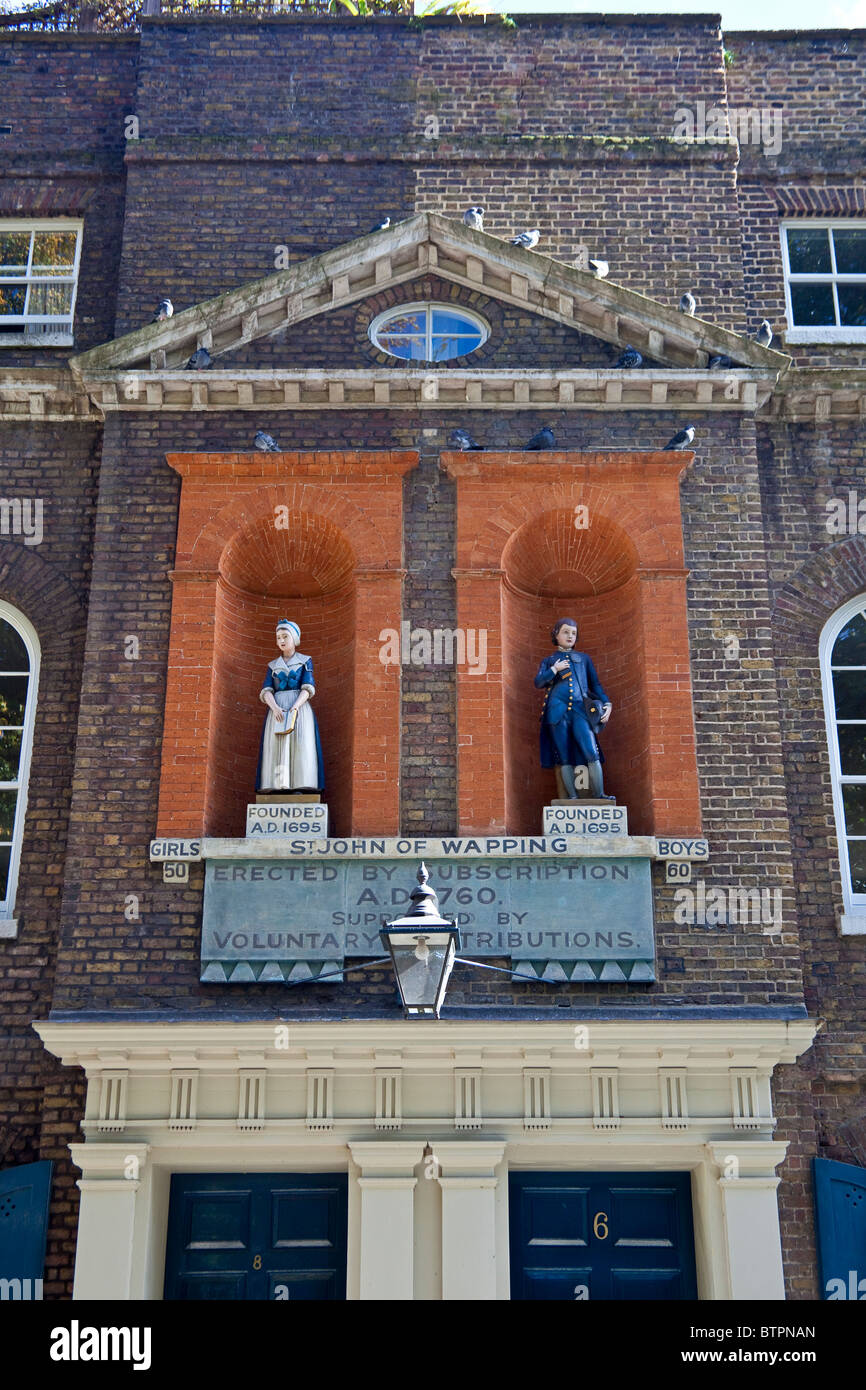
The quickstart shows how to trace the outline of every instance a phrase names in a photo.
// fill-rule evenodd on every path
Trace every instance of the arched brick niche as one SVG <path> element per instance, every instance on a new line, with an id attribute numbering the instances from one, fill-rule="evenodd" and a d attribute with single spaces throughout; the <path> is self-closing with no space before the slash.
<path id="1" fill-rule="evenodd" d="M 588 652 L 615 707 L 612 739 L 603 738 L 606 785 L 639 814 L 649 799 L 647 718 L 642 686 L 642 631 L 636 551 L 625 531 L 604 515 L 585 529 L 576 529 L 573 509 L 544 513 L 526 522 L 511 537 L 503 550 L 501 598 L 504 688 L 506 693 L 504 729 L 506 826 L 517 833 L 539 833 L 540 808 L 556 795 L 554 771 L 541 769 L 539 758 L 526 755 L 538 745 L 540 703 L 544 700 L 533 683 L 540 658 L 553 648 L 546 637 L 558 617 L 575 616 L 579 627 L 579 649 Z"/>
<path id="2" fill-rule="evenodd" d="M 325 767 L 326 797 L 336 832 L 351 825 L 354 713 L 355 556 L 348 537 L 332 522 L 297 509 L 279 513 L 280 529 L 275 528 L 273 515 L 261 517 L 230 540 L 220 561 L 215 610 L 215 653 L 205 809 L 206 833 L 231 836 L 244 835 L 244 810 L 254 784 L 265 709 L 255 696 L 263 683 L 267 662 L 278 655 L 274 630 L 279 617 L 288 616 L 301 626 L 300 652 L 313 656 L 316 693 L 312 701 L 322 736 Z"/>
<path id="3" fill-rule="evenodd" d="M 167 687 L 158 827 L 159 836 L 243 835 L 246 804 L 255 797 L 255 775 L 264 711 L 258 697 L 268 661 L 277 654 L 274 631 L 278 618 L 288 615 L 302 627 L 300 650 L 313 658 L 317 689 L 314 703 L 323 741 L 327 800 L 336 834 L 397 833 L 399 800 L 399 668 L 383 666 L 379 658 L 381 628 L 399 629 L 401 612 L 402 475 L 418 461 L 415 453 L 376 453 L 263 455 L 169 455 L 168 462 L 182 477 Z"/>
<path id="4" fill-rule="evenodd" d="M 525 454 L 443 455 L 443 465 L 457 481 L 457 544 L 458 624 L 487 632 L 488 662 L 483 678 L 468 668 L 458 670 L 459 821 L 464 834 L 503 829 L 511 833 L 540 833 L 542 806 L 556 795 L 554 774 L 540 767 L 538 740 L 542 695 L 532 685 L 539 662 L 551 649 L 549 630 L 556 617 L 573 616 L 579 621 L 581 649 L 589 652 L 615 708 L 609 731 L 603 737 L 606 785 L 629 807 L 629 828 L 635 833 L 701 832 L 689 661 L 679 483 L 691 456 L 663 454 L 549 454 L 529 463 Z"/>

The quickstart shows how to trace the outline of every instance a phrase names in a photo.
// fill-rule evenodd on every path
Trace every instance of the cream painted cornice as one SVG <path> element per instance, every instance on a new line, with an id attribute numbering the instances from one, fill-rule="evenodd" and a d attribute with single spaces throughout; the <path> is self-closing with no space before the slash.
<path id="1" fill-rule="evenodd" d="M 730 371 L 659 369 L 634 371 L 587 369 L 424 369 L 408 368 L 209 371 L 130 371 L 84 378 L 95 406 L 101 413 L 128 412 L 320 411 L 361 409 L 476 410 L 578 409 L 583 411 L 676 410 L 755 412 L 769 401 L 778 375 L 767 368 Z"/>
<path id="2" fill-rule="evenodd" d="M 543 1067 L 572 1072 L 603 1066 L 650 1074 L 660 1067 L 683 1067 L 703 1073 L 748 1066 L 767 1072 L 780 1063 L 792 1063 L 810 1047 L 818 1026 L 813 1020 L 596 1020 L 581 1017 L 575 1009 L 573 1018 L 563 1022 L 514 1021 L 349 1021 L 295 1022 L 289 1017 L 268 1022 L 139 1022 L 40 1021 L 33 1025 L 48 1050 L 65 1064 L 84 1067 L 88 1075 L 116 1069 L 151 1075 L 187 1067 L 215 1073 L 232 1072 L 252 1063 L 273 1072 L 299 1071 L 318 1066 L 345 1072 L 368 1072 L 381 1065 L 381 1053 L 387 1053 L 388 1063 L 415 1072 L 439 1072 L 453 1067 L 474 1066 L 490 1072 L 513 1072 L 516 1067 Z M 577 1027 L 588 1029 L 588 1047 L 575 1047 Z"/>
<path id="3" fill-rule="evenodd" d="M 15 423 L 69 421 L 98 421 L 100 416 L 87 391 L 67 368 L 42 368 L 4 367 L 0 366 L 0 420 Z"/>

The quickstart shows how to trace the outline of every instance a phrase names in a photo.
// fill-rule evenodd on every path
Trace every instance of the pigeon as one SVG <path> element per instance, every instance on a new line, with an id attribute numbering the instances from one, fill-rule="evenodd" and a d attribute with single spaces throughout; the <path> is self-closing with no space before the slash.
<path id="1" fill-rule="evenodd" d="M 546 451 L 553 450 L 555 446 L 555 437 L 553 431 L 550 427 L 544 427 L 532 435 L 532 436 L 524 447 L 524 451 Z"/>
<path id="2" fill-rule="evenodd" d="M 764 319 L 761 323 L 753 339 L 762 347 L 767 348 L 772 344 L 773 334 L 772 328 L 768 320 Z"/>
<path id="3" fill-rule="evenodd" d="M 511 243 L 528 250 L 533 250 L 537 245 L 540 239 L 540 229 L 535 228 L 529 231 L 523 232 L 517 236 L 510 239 Z"/>
<path id="4" fill-rule="evenodd" d="M 483 231 L 483 224 L 484 208 L 479 206 L 472 206 L 465 211 L 462 219 L 465 225 L 471 228 L 479 231 Z"/>
<path id="5" fill-rule="evenodd" d="M 608 275 L 609 269 L 609 263 L 605 260 L 589 258 L 587 263 L 596 278 L 603 279 Z"/>
<path id="6" fill-rule="evenodd" d="M 185 365 L 185 370 L 202 370 L 210 368 L 213 364 L 213 360 L 208 350 L 202 347 L 196 350 L 189 359 Z"/>
<path id="7" fill-rule="evenodd" d="M 375 232 L 389 229 L 391 224 L 391 220 L 390 216 L 386 216 L 377 224 L 371 230 L 371 232 Z"/>
<path id="8" fill-rule="evenodd" d="M 732 368 L 735 366 L 733 359 L 726 355 L 718 355 L 710 357 L 708 365 L 709 370 L 720 370 Z"/>
<path id="9" fill-rule="evenodd" d="M 625 349 L 614 364 L 614 369 L 632 369 L 640 367 L 643 363 L 643 358 L 641 354 L 631 346 L 627 345 Z"/>
<path id="10" fill-rule="evenodd" d="M 693 441 L 695 433 L 695 426 L 689 425 L 676 433 L 664 447 L 663 451 L 674 451 L 683 450 L 689 448 Z"/>
<path id="11" fill-rule="evenodd" d="M 263 430 L 259 430 L 254 437 L 254 443 L 256 450 L 264 452 L 279 452 L 279 447 L 274 438 Z"/>
<path id="12" fill-rule="evenodd" d="M 152 323 L 163 322 L 172 317 L 174 311 L 172 301 L 168 298 L 164 298 L 159 303 L 151 321 Z"/>
<path id="13" fill-rule="evenodd" d="M 468 431 L 461 428 L 455 428 L 451 433 L 449 437 L 449 443 L 453 448 L 462 452 L 471 451 L 481 451 L 483 446 L 476 443 Z"/>
<path id="14" fill-rule="evenodd" d="M 697 306 L 695 298 L 691 292 L 686 292 L 681 297 L 679 306 L 681 311 L 685 314 L 691 316 L 695 315 Z"/>

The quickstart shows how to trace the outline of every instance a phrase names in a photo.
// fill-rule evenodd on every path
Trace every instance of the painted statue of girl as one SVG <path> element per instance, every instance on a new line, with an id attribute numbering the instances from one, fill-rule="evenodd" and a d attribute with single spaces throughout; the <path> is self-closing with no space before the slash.
<path id="1" fill-rule="evenodd" d="M 276 641 L 281 654 L 269 663 L 264 684 L 259 697 L 269 710 L 263 729 L 256 785 L 257 791 L 280 790 L 320 791 L 324 785 L 322 750 L 316 718 L 308 702 L 315 693 L 312 659 L 299 653 L 296 648 L 301 636 L 299 625 L 282 618 L 276 626 Z"/>
<path id="2" fill-rule="evenodd" d="M 590 794 L 594 798 L 616 800 L 604 793 L 602 767 L 603 757 L 593 725 L 607 723 L 613 707 L 601 685 L 591 658 L 585 653 L 573 650 L 579 634 L 575 618 L 561 618 L 554 625 L 550 633 L 556 650 L 542 661 L 535 679 L 535 687 L 547 691 L 541 718 L 540 745 L 541 763 L 544 768 L 559 766 L 563 783 L 569 798 L 576 799 L 575 766 L 587 766 Z M 597 718 L 591 713 L 593 704 L 598 709 Z"/>

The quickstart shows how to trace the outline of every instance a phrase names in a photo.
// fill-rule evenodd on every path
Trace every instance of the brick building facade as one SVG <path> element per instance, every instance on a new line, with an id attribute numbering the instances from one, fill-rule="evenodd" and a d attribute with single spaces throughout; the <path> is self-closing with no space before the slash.
<path id="1" fill-rule="evenodd" d="M 865 477 L 866 327 L 802 334 L 788 321 L 781 227 L 866 229 L 860 157 L 866 134 L 849 86 L 866 48 L 863 33 L 720 34 L 716 17 L 545 18 L 499 25 L 327 19 L 144 21 L 140 35 L 4 34 L 0 228 L 81 222 L 74 342 L 50 346 L 0 333 L 0 439 L 4 527 L 0 545 L 0 618 L 33 628 L 41 662 L 28 786 L 19 792 L 17 895 L 0 927 L 5 1073 L 0 1088 L 0 1174 L 52 1160 L 44 1296 L 103 1297 L 199 1297 L 177 1223 L 197 1175 L 349 1175 L 342 1274 L 309 1287 L 315 1297 L 522 1298 L 575 1273 L 523 1264 L 515 1212 L 560 1175 L 590 1174 L 600 1193 L 639 1174 L 653 1205 L 670 1175 L 690 1174 L 665 1298 L 826 1298 L 829 1217 L 817 1251 L 813 1159 L 847 1165 L 849 1185 L 866 1181 L 863 1014 L 866 899 L 856 846 L 866 824 L 857 781 L 844 783 L 853 879 L 840 864 L 841 789 L 822 691 L 822 632 L 866 597 L 866 520 L 856 525 Z M 287 989 L 326 958 L 202 969 L 204 875 L 250 858 L 244 808 L 253 800 L 261 718 L 257 695 L 277 619 L 289 615 L 315 661 L 333 855 L 369 865 L 375 838 L 403 857 L 394 882 L 411 889 L 420 858 L 448 865 L 447 836 L 480 843 L 488 869 L 532 854 L 555 783 L 538 765 L 536 667 L 562 614 L 574 614 L 615 707 L 605 745 L 607 787 L 628 810 L 628 855 L 650 883 L 653 948 L 649 961 L 514 955 L 503 940 L 478 958 L 532 981 L 456 966 L 439 1022 L 401 1021 L 390 965 Z M 490 335 L 478 350 L 440 363 L 402 363 L 371 341 L 370 328 L 389 309 L 429 302 L 480 315 Z M 741 138 L 674 139 L 680 112 L 781 109 L 781 148 L 772 153 Z M 381 658 L 385 632 L 421 629 L 484 634 L 486 663 Z M 646 1270 L 615 1281 L 600 1252 L 571 1281 L 597 1297 L 644 1297 Z M 201 846 L 184 882 L 165 880 L 148 847 L 157 836 Z M 709 845 L 686 890 L 667 879 L 662 846 L 671 839 Z M 43 501 L 42 539 L 14 534 L 14 499 Z M 586 839 L 561 843 L 576 875 L 613 854 Z M 745 890 L 772 902 L 774 915 L 739 920 L 729 894 Z M 727 911 L 687 920 L 702 887 L 726 894 Z M 280 1297 L 232 1271 L 218 1296 Z M 866 677 L 854 668 L 840 718 L 857 719 Z M 553 453 L 522 452 L 540 425 L 555 429 Z M 485 452 L 454 453 L 453 426 L 470 429 Z M 692 450 L 664 453 L 664 441 L 692 422 Z M 538 251 L 511 246 L 510 236 L 539 225 Z M 614 366 L 627 343 L 645 355 L 638 371 Z M 485 206 L 483 233 L 461 224 L 468 204 Z M 845 531 L 827 526 L 833 498 L 849 507 Z M 287 873 L 283 843 L 254 853 Z M 148 326 L 155 304 L 168 293 L 174 318 Z M 586 254 L 611 261 L 607 280 L 583 268 Z M 752 340 L 765 316 L 777 335 L 768 350 Z M 214 356 L 210 372 L 184 368 L 202 347 Z M 252 447 L 260 427 L 280 443 L 273 455 Z M 375 1233 L 387 1226 L 406 1238 L 377 1250 Z M 687 289 L 699 300 L 695 318 L 677 308 Z M 475 894 L 473 930 L 492 929 Z M 378 924 L 393 899 L 372 894 Z"/>

